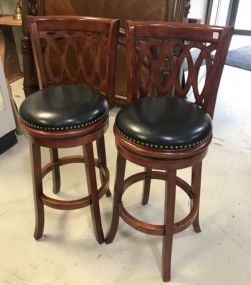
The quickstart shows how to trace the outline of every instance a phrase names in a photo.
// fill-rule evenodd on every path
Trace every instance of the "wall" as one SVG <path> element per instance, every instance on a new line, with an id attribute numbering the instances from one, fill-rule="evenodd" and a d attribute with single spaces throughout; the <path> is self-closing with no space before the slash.
<path id="1" fill-rule="evenodd" d="M 16 1 L 14 0 L 1 0 L 0 5 L 1 5 L 0 12 L 4 14 L 13 14 L 15 10 L 15 5 Z"/>
<path id="2" fill-rule="evenodd" d="M 189 18 L 202 19 L 200 20 L 204 23 L 205 21 L 207 5 L 208 0 L 191 0 L 191 7 L 190 12 L 188 16 L 188 18 Z"/>

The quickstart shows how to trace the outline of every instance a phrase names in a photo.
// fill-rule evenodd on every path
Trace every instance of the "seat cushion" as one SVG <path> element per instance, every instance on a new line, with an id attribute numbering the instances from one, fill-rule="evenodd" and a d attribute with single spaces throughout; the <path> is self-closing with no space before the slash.
<path id="1" fill-rule="evenodd" d="M 104 96 L 98 91 L 83 85 L 57 85 L 59 86 L 54 86 L 35 92 L 24 100 L 20 107 L 20 116 L 23 122 L 31 128 L 49 131 L 63 131 L 71 129 L 84 127 L 96 122 L 108 114 L 109 110 L 108 104 Z"/>
<path id="2" fill-rule="evenodd" d="M 211 117 L 200 108 L 194 104 L 180 98 L 165 96 L 159 97 L 147 97 L 137 100 L 120 111 L 116 118 L 115 125 L 122 136 L 136 144 L 152 148 L 175 150 L 180 149 L 191 148 L 203 143 L 211 133 L 212 129 L 212 122 Z"/>

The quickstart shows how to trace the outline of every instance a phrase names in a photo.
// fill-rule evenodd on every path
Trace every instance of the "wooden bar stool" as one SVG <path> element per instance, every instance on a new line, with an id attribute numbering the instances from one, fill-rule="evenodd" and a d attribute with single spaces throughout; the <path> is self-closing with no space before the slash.
<path id="1" fill-rule="evenodd" d="M 171 259 L 173 235 L 185 229 L 192 224 L 196 232 L 200 232 L 199 215 L 200 192 L 202 160 L 206 155 L 210 143 L 212 139 L 212 120 L 218 88 L 226 56 L 233 30 L 229 28 L 202 25 L 159 22 L 140 22 L 128 21 L 126 25 L 128 72 L 128 99 L 131 104 L 120 110 L 116 118 L 114 129 L 115 139 L 118 153 L 114 197 L 114 203 L 111 227 L 106 238 L 106 243 L 111 243 L 116 234 L 120 217 L 127 223 L 135 229 L 148 234 L 163 236 L 162 269 L 164 282 L 170 280 Z M 123 204 L 122 197 L 128 187 L 139 181 L 144 181 L 142 204 L 147 204 L 152 179 L 164 180 L 166 184 L 165 189 L 164 223 L 159 225 L 144 222 L 131 215 Z M 179 222 L 174 222 L 176 192 L 176 186 L 184 190 L 190 199 L 191 209 L 190 213 Z M 144 171 L 135 174 L 125 179 L 126 160 L 144 167 Z M 192 167 L 191 185 L 177 175 L 177 170 Z M 200 79 L 202 71 L 204 78 Z"/>
<path id="2" fill-rule="evenodd" d="M 90 205 L 94 229 L 97 241 L 101 244 L 104 240 L 100 214 L 99 199 L 106 193 L 109 197 L 109 173 L 106 162 L 104 134 L 108 126 L 109 112 L 109 105 L 112 106 L 114 101 L 116 56 L 119 25 L 119 20 L 73 16 L 49 16 L 47 17 L 29 17 L 30 28 L 33 50 L 40 90 L 26 98 L 20 108 L 20 120 L 25 134 L 30 142 L 36 221 L 34 237 L 38 239 L 42 236 L 44 228 L 44 205 L 57 209 L 64 210 L 78 209 Z M 86 177 L 89 195 L 83 198 L 66 201 L 46 196 L 43 191 L 42 180 L 45 175 L 52 171 L 53 181 L 53 192 L 58 193 L 60 189 L 60 166 L 70 163 L 85 163 Z M 80 155 L 58 158 L 58 148 L 69 148 L 83 145 L 84 156 Z M 41 165 L 41 147 L 50 148 L 51 162 L 43 167 Z M 97 189 L 95 166 L 100 170 L 101 187 Z M 93 148 L 93 142 L 96 142 L 98 159 L 94 159 Z"/>

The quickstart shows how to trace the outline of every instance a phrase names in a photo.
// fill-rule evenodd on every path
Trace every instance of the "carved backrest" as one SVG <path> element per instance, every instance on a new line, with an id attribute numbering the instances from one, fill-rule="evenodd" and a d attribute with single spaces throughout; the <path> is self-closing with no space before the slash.
<path id="1" fill-rule="evenodd" d="M 109 104 L 113 105 L 115 89 L 115 74 L 118 34 L 120 21 L 102 18 L 95 18 L 75 16 L 62 16 L 34 17 L 30 16 L 29 19 L 32 44 L 40 89 L 44 88 L 51 85 L 66 84 L 78 84 L 82 83 L 97 89 L 104 93 L 107 97 Z"/>
<path id="2" fill-rule="evenodd" d="M 127 46 L 128 68 L 128 101 L 130 102 L 139 97 L 158 95 L 167 95 L 187 98 L 188 94 L 192 93 L 194 102 L 201 107 L 212 116 L 213 116 L 216 97 L 225 60 L 233 31 L 232 28 L 201 25 L 195 24 L 159 22 L 140 22 L 128 21 L 126 26 Z M 203 68 L 204 79 L 200 80 L 200 72 Z"/>

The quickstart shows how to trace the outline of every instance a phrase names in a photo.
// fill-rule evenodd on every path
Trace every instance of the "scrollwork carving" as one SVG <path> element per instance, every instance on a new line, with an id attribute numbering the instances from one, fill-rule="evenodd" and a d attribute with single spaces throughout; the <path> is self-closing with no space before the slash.
<path id="1" fill-rule="evenodd" d="M 189 94 L 189 90 L 193 90 L 194 101 L 199 105 L 203 107 L 208 101 L 208 90 L 210 87 L 204 80 L 204 86 L 198 79 L 203 71 L 206 79 L 215 71 L 213 67 L 214 61 L 213 53 L 217 48 L 217 44 L 212 42 L 208 42 L 173 40 L 165 39 L 161 38 L 157 39 L 147 38 L 140 38 L 135 41 L 136 45 L 136 66 L 135 68 L 137 76 L 137 97 L 143 97 L 153 95 L 170 95 L 174 93 L 179 97 L 185 97 Z M 187 72 L 187 76 L 183 83 L 181 81 L 179 76 L 185 69 Z"/>
<path id="2" fill-rule="evenodd" d="M 48 85 L 54 85 L 63 82 L 70 84 L 75 83 L 75 84 L 81 82 L 95 87 L 100 90 L 105 90 L 106 67 L 108 63 L 107 51 L 108 49 L 108 39 L 106 35 L 102 33 L 72 32 L 69 36 L 68 32 L 60 31 L 56 32 L 40 32 L 41 36 L 41 46 L 44 59 Z"/>

